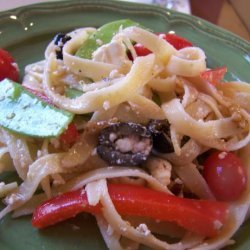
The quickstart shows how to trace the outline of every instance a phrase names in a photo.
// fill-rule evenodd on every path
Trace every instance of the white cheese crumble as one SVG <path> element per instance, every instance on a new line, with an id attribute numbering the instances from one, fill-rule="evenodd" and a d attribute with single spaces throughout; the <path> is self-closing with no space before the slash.
<path id="1" fill-rule="evenodd" d="M 151 149 L 150 144 L 150 140 L 148 139 L 143 139 L 140 141 L 138 140 L 140 139 L 134 136 L 128 136 L 130 137 L 126 137 L 119 139 L 115 142 L 116 150 L 118 150 L 123 153 L 129 152 L 129 151 L 134 153 L 143 152 L 148 153 L 150 150 Z"/>
<path id="2" fill-rule="evenodd" d="M 112 142 L 113 142 L 117 139 L 117 135 L 115 133 L 111 133 L 109 136 L 109 140 Z"/>
<path id="3" fill-rule="evenodd" d="M 109 225 L 108 224 L 107 233 L 110 237 L 114 232 L 113 228 Z"/>
<path id="4" fill-rule="evenodd" d="M 109 101 L 104 101 L 103 106 L 104 110 L 108 110 L 110 108 L 110 104 Z"/>
<path id="5" fill-rule="evenodd" d="M 96 42 L 99 46 L 103 45 L 103 41 L 101 39 L 97 39 Z"/>
<path id="6" fill-rule="evenodd" d="M 223 159 L 227 156 L 227 152 L 223 151 L 225 152 L 221 152 L 218 156 L 218 158 L 222 160 Z"/>
<path id="7" fill-rule="evenodd" d="M 147 236 L 151 233 L 146 224 L 140 224 L 136 229 L 137 231 L 145 236 Z"/>
<path id="8" fill-rule="evenodd" d="M 214 228 L 217 230 L 218 230 L 224 225 L 218 220 L 216 220 L 212 223 L 214 224 Z"/>

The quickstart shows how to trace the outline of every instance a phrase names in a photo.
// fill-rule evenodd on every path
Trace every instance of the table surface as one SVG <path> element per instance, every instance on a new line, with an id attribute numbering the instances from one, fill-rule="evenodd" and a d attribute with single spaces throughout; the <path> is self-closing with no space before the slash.
<path id="1" fill-rule="evenodd" d="M 237 14 L 234 10 L 232 6 L 228 1 L 224 1 L 218 20 L 216 24 L 217 25 L 226 29 L 234 33 L 239 36 L 248 41 L 250 41 L 250 34 L 246 27 L 244 25 Z M 14 0 L 8 1 L 4 0 L 0 0 L 0 11 L 2 11 L 17 7 L 35 3 L 54 1 L 61 1 L 59 0 L 21 0 L 23 1 L 18 0 Z"/>

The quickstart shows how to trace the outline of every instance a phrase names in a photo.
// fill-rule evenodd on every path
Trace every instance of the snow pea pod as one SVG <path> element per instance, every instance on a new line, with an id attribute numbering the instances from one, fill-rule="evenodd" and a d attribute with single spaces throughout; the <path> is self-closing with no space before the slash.
<path id="1" fill-rule="evenodd" d="M 9 130 L 16 133 L 25 135 L 33 137 L 57 137 L 67 128 L 69 123 L 73 120 L 74 114 L 57 108 L 41 100 L 31 93 L 24 89 L 21 85 L 14 82 L 8 79 L 4 79 L 0 84 L 0 126 Z"/>
<path id="2" fill-rule="evenodd" d="M 124 20 L 120 20 L 108 23 L 102 26 L 89 36 L 89 37 L 77 51 L 76 56 L 87 59 L 91 59 L 92 57 L 92 53 L 102 45 L 105 44 L 109 43 L 113 37 L 119 30 L 122 26 L 123 29 L 132 26 L 139 26 L 139 24 L 131 20 L 127 19 L 122 19 Z"/>
<path id="3" fill-rule="evenodd" d="M 73 88 L 67 88 L 65 91 L 65 96 L 71 99 L 74 99 L 82 95 L 83 93 L 83 91 Z"/>

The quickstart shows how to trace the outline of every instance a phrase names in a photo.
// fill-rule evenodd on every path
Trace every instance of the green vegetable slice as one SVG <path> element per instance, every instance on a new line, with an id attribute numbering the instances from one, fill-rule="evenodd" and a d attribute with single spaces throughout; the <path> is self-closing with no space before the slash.
<path id="1" fill-rule="evenodd" d="M 124 20 L 120 20 L 108 23 L 100 27 L 96 32 L 92 33 L 89 37 L 80 48 L 76 51 L 76 56 L 87 59 L 91 59 L 92 57 L 92 53 L 98 48 L 102 45 L 105 44 L 109 43 L 113 37 L 119 30 L 122 26 L 123 29 L 128 27 L 135 26 L 140 26 L 139 24 L 131 20 L 127 19 L 122 19 Z"/>
<path id="2" fill-rule="evenodd" d="M 74 114 L 57 108 L 39 99 L 34 95 L 24 89 L 21 85 L 11 81 L 12 80 L 4 79 L 0 84 L 0 126 L 9 130 L 16 133 L 25 135 L 33 137 L 57 137 L 67 128 L 68 124 L 73 120 Z"/>
<path id="3" fill-rule="evenodd" d="M 83 93 L 83 92 L 77 89 L 73 88 L 67 88 L 65 91 L 65 96 L 71 99 L 74 99 L 82 95 Z"/>

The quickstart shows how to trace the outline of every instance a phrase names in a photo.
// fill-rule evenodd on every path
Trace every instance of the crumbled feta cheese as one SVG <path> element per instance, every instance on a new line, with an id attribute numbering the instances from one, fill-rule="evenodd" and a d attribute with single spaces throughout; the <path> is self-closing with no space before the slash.
<path id="1" fill-rule="evenodd" d="M 145 236 L 147 236 L 151 233 L 146 224 L 140 224 L 136 229 L 137 231 Z"/>
<path id="2" fill-rule="evenodd" d="M 219 230 L 222 226 L 223 225 L 219 220 L 215 220 L 213 224 L 214 224 L 214 228 L 217 230 Z"/>
<path id="3" fill-rule="evenodd" d="M 110 108 L 110 104 L 109 101 L 104 101 L 103 106 L 104 110 L 108 110 Z"/>
<path id="4" fill-rule="evenodd" d="M 221 160 L 225 158 L 227 154 L 228 153 L 224 151 L 222 152 L 218 155 L 219 160 L 220 158 Z"/>
<path id="5" fill-rule="evenodd" d="M 107 233 L 110 237 L 114 232 L 113 228 L 109 225 L 108 224 Z"/>
<path id="6" fill-rule="evenodd" d="M 103 41 L 99 39 L 97 39 L 96 42 L 99 46 L 103 45 Z"/>
<path id="7" fill-rule="evenodd" d="M 123 153 L 129 152 L 130 151 L 134 153 L 143 152 L 148 152 L 150 149 L 150 140 L 148 139 L 142 139 L 140 142 L 138 138 L 134 136 L 129 136 L 131 137 L 126 137 L 118 139 L 115 143 L 116 149 Z"/>
<path id="8" fill-rule="evenodd" d="M 116 141 L 114 140 L 117 139 L 117 135 L 115 133 L 111 133 L 109 136 L 109 140 L 112 142 Z"/>

